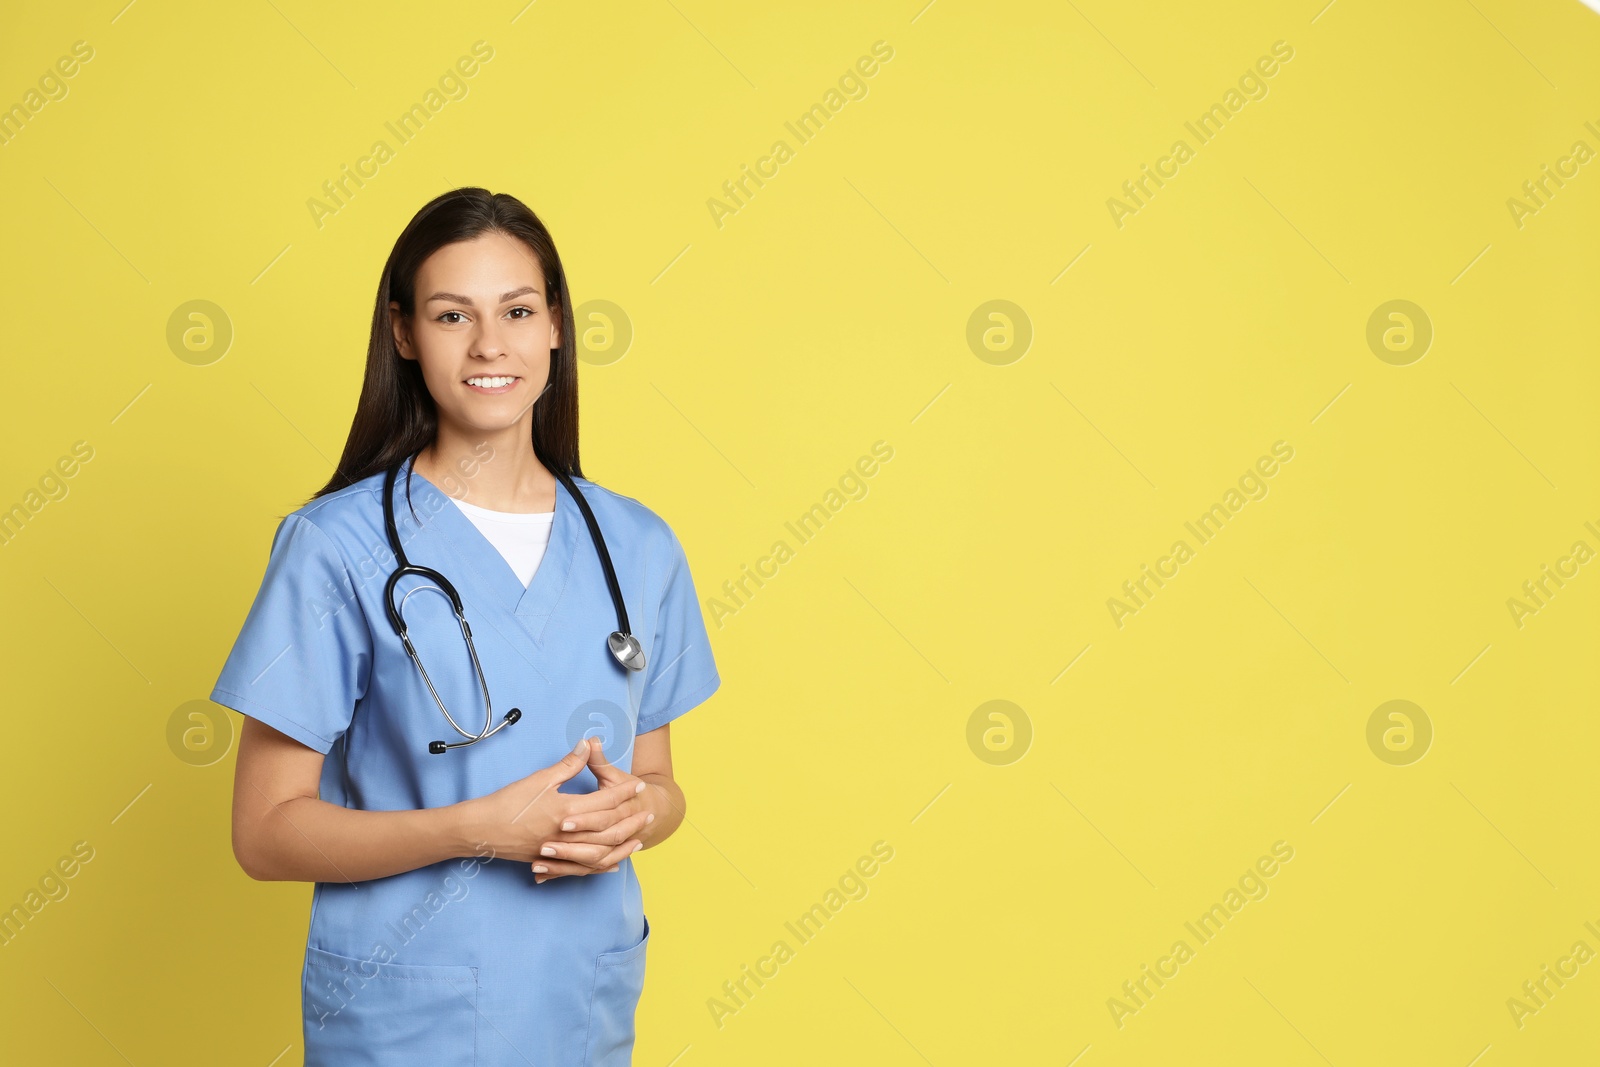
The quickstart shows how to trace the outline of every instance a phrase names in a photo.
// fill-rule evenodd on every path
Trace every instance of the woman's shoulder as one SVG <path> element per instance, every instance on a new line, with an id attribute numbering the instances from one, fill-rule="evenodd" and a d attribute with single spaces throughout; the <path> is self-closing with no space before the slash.
<path id="1" fill-rule="evenodd" d="M 369 506 L 370 500 L 381 495 L 384 476 L 384 472 L 376 472 L 339 489 L 308 501 L 294 513 L 309 518 L 320 515 L 329 517 Z M 402 483 L 397 483 L 397 493 L 402 493 Z"/>
<path id="2" fill-rule="evenodd" d="M 668 522 L 656 512 L 636 498 L 625 495 L 587 478 L 575 477 L 574 481 L 595 513 L 598 521 L 606 528 L 620 524 L 623 530 L 632 536 L 648 538 L 648 542 L 662 549 L 670 547 L 675 535 Z"/>
<path id="3" fill-rule="evenodd" d="M 376 525 L 381 525 L 381 498 L 384 473 L 380 472 L 356 481 L 338 490 L 307 501 L 284 517 L 283 522 L 306 521 L 336 542 L 350 536 L 362 538 Z M 397 494 L 404 492 L 397 485 Z"/>

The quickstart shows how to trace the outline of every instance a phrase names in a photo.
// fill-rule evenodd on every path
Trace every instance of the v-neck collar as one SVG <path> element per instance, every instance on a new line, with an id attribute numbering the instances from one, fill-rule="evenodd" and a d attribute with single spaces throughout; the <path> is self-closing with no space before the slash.
<path id="1" fill-rule="evenodd" d="M 541 641 L 544 627 L 567 586 L 571 573 L 581 516 L 577 515 L 577 505 L 559 478 L 556 482 L 556 499 L 549 540 L 538 567 L 526 588 L 502 555 L 448 495 L 419 473 L 412 474 L 413 457 L 402 465 L 395 486 L 396 522 L 411 518 L 405 503 L 405 485 L 409 474 L 412 498 L 429 500 L 435 517 L 424 522 L 443 540 L 449 559 L 438 567 L 452 582 L 469 582 L 478 597 L 488 597 L 502 612 L 520 617 L 536 641 Z"/>

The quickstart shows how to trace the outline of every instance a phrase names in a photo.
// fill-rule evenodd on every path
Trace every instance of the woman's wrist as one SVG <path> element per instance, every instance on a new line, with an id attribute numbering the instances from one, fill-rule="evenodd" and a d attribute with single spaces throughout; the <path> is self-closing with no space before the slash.
<path id="1" fill-rule="evenodd" d="M 443 859 L 479 857 L 482 838 L 476 833 L 476 800 L 469 799 L 435 809 L 439 813 L 438 838 Z"/>
<path id="2" fill-rule="evenodd" d="M 672 792 L 678 787 L 671 778 L 664 775 L 652 773 L 638 776 L 648 785 L 642 797 L 647 798 L 648 810 L 655 815 L 635 836 L 641 840 L 644 848 L 649 848 L 671 835 L 681 821 L 681 807 Z"/>

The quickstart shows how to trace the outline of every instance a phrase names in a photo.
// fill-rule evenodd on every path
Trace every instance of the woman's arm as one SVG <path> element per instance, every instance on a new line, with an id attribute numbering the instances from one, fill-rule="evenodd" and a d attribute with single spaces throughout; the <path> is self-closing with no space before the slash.
<path id="1" fill-rule="evenodd" d="M 256 880 L 351 882 L 389 876 L 452 858 L 475 855 L 461 831 L 461 810 L 458 805 L 420 810 L 368 811 L 346 808 L 318 798 L 323 754 L 246 715 L 236 766 L 232 814 L 233 852 L 243 871 Z"/>
<path id="2" fill-rule="evenodd" d="M 648 784 L 645 796 L 649 798 L 653 819 L 635 835 L 647 849 L 666 839 L 679 827 L 686 814 L 686 801 L 683 793 L 673 776 L 669 723 L 636 737 L 631 772 Z"/>
<path id="3" fill-rule="evenodd" d="M 436 808 L 388 811 L 349 809 L 318 798 L 323 755 L 247 715 L 236 766 L 233 805 L 233 848 L 241 868 L 254 879 L 335 882 L 356 882 L 393 875 L 457 857 L 499 858 L 533 863 L 564 821 L 623 811 L 623 817 L 609 826 L 622 843 L 604 848 L 595 860 L 614 865 L 631 852 L 651 812 L 637 800 L 647 783 L 631 777 L 586 793 L 562 793 L 559 787 L 585 769 L 590 745 L 583 743 L 561 759 L 487 795 Z"/>

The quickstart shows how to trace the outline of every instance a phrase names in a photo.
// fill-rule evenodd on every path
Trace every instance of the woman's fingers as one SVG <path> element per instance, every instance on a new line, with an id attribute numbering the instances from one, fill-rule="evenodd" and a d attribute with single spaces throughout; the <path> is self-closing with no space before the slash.
<path id="1" fill-rule="evenodd" d="M 537 883 L 551 878 L 561 876 L 578 876 L 599 873 L 595 868 L 582 864 L 543 857 L 531 866 Z"/>
<path id="2" fill-rule="evenodd" d="M 554 840 L 548 841 L 541 847 L 539 859 L 535 863 L 541 863 L 548 859 L 562 860 L 584 865 L 592 869 L 600 869 L 612 865 L 619 859 L 631 853 L 639 843 L 638 838 L 617 836 L 621 839 L 613 841 L 588 841 Z M 612 856 L 620 851 L 620 855 Z"/>
<path id="3" fill-rule="evenodd" d="M 541 847 L 541 855 L 531 866 L 538 882 L 554 877 L 608 872 L 643 845 L 634 835 L 655 818 L 649 810 L 632 810 L 641 806 L 634 802 L 646 785 L 642 780 L 631 778 L 625 781 L 574 797 L 560 823 L 560 836 L 547 841 Z"/>
<path id="4" fill-rule="evenodd" d="M 642 779 L 631 778 L 622 782 L 597 789 L 589 793 L 572 795 L 568 803 L 568 816 L 603 811 L 615 808 L 633 799 L 644 790 L 646 784 Z"/>
<path id="5" fill-rule="evenodd" d="M 565 876 L 585 876 L 597 873 L 609 873 L 617 870 L 621 861 L 642 847 L 642 843 L 635 839 L 605 851 L 600 863 L 594 865 L 549 857 L 542 857 L 531 866 L 537 884 L 554 877 Z"/>
<path id="6" fill-rule="evenodd" d="M 594 873 L 594 869 L 586 865 L 568 861 L 557 860 L 542 856 L 537 862 L 531 865 L 533 872 L 538 875 L 569 875 L 589 873 Z"/>
<path id="7" fill-rule="evenodd" d="M 616 808 L 570 816 L 562 822 L 560 829 L 563 833 L 573 835 L 572 840 L 593 841 L 609 844 L 616 844 L 654 819 L 653 813 L 648 811 L 629 812 L 628 805 Z M 585 835 L 605 834 L 619 831 L 620 836 L 598 837 Z"/>
<path id="8" fill-rule="evenodd" d="M 613 849 L 603 858 L 599 865 L 601 872 L 615 870 L 622 860 L 641 850 L 643 846 L 641 841 L 635 838 L 624 842 Z"/>

